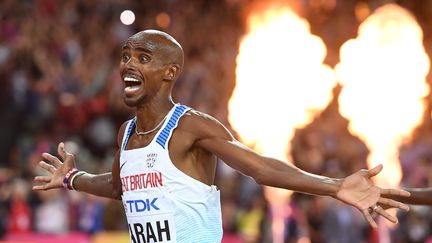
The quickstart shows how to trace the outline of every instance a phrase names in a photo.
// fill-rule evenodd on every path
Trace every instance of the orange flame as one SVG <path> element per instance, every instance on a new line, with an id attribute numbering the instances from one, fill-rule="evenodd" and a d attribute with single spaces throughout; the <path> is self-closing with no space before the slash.
<path id="1" fill-rule="evenodd" d="M 243 38 L 237 60 L 236 79 L 236 85 L 229 103 L 229 120 L 232 126 L 239 134 L 243 142 L 253 147 L 262 154 L 283 160 L 287 160 L 289 148 L 289 143 L 293 136 L 295 129 L 302 127 L 310 122 L 316 114 L 328 104 L 332 97 L 331 91 L 335 84 L 334 72 L 322 62 L 327 52 L 324 43 L 319 37 L 310 34 L 308 22 L 301 19 L 287 7 L 270 8 L 263 12 L 253 13 L 248 18 L 249 33 Z"/>
<path id="2" fill-rule="evenodd" d="M 331 68 L 323 64 L 326 53 L 325 45 L 320 38 L 311 34 L 308 23 L 299 17 L 287 6 L 272 6 L 270 2 L 266 8 L 251 13 L 247 18 L 249 31 L 241 41 L 236 70 L 236 85 L 229 103 L 229 122 L 239 135 L 242 141 L 264 155 L 285 161 L 289 161 L 290 141 L 294 135 L 295 129 L 304 127 L 322 110 L 327 106 L 332 97 L 332 90 L 336 83 L 334 74 Z M 279 212 L 273 219 L 273 242 L 282 242 L 283 222 L 281 215 L 289 192 L 266 189 L 267 198 L 273 206 L 273 211 Z"/>
<path id="3" fill-rule="evenodd" d="M 388 4 L 378 9 L 361 24 L 357 38 L 346 42 L 341 48 L 340 57 L 341 61 L 336 67 L 337 76 L 343 86 L 339 99 L 341 114 L 350 120 L 350 131 L 359 136 L 367 145 L 370 151 L 368 162 L 369 168 L 381 163 L 385 166 L 383 171 L 377 178 L 377 182 L 387 185 L 394 186 L 399 184 L 402 174 L 398 158 L 398 149 L 401 144 L 421 121 L 425 108 L 425 104 L 422 100 L 429 91 L 425 79 L 429 69 L 429 60 L 422 44 L 422 31 L 414 18 L 409 12 L 394 4 Z"/>

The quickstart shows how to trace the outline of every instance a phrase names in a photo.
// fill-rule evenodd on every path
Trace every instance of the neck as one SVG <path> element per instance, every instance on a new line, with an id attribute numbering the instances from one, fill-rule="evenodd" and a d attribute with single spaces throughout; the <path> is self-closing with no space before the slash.
<path id="1" fill-rule="evenodd" d="M 135 111 L 137 119 L 137 126 L 140 131 L 145 131 L 149 130 L 153 128 L 161 122 L 174 105 L 174 103 L 171 97 L 168 97 L 168 99 L 161 100 L 161 99 L 156 100 L 147 102 L 141 106 L 137 107 Z"/>

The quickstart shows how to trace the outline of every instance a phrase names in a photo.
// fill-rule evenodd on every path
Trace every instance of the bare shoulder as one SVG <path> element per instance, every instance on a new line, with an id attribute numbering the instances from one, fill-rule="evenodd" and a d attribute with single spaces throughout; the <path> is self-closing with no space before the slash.
<path id="1" fill-rule="evenodd" d="M 196 140 L 209 138 L 213 138 L 217 137 L 231 140 L 233 137 L 226 127 L 219 121 L 215 118 L 208 114 L 192 109 L 184 115 L 179 124 L 179 127 L 183 130 L 189 132 L 194 135 Z"/>
<path id="2" fill-rule="evenodd" d="M 129 121 L 130 120 L 128 120 L 124 122 L 120 127 L 118 131 L 117 139 L 117 143 L 120 148 L 122 143 L 122 142 L 126 127 Z"/>

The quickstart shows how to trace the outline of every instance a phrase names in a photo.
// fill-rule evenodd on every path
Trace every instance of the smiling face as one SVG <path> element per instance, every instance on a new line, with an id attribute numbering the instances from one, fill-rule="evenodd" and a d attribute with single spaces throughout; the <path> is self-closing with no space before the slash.
<path id="1" fill-rule="evenodd" d="M 152 30 L 146 30 L 131 36 L 123 47 L 122 52 L 120 66 L 120 74 L 124 83 L 124 100 L 127 105 L 133 107 L 137 107 L 145 103 L 154 98 L 166 98 L 163 96 L 170 96 L 170 92 L 174 82 L 180 73 L 183 65 L 183 52 L 180 45 L 170 36 L 163 32 Z"/>

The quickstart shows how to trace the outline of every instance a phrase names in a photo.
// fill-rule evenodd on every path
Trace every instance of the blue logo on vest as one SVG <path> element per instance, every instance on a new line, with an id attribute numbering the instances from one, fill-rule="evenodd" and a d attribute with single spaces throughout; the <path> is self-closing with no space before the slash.
<path id="1" fill-rule="evenodd" d="M 143 199 L 135 200 L 127 200 L 126 203 L 127 204 L 130 206 L 128 207 L 125 205 L 126 208 L 128 208 L 130 213 L 137 212 L 152 211 L 156 210 L 160 210 L 160 208 L 156 206 L 156 201 L 159 199 L 157 198 L 153 198 L 152 200 L 148 199 L 142 200 Z"/>

